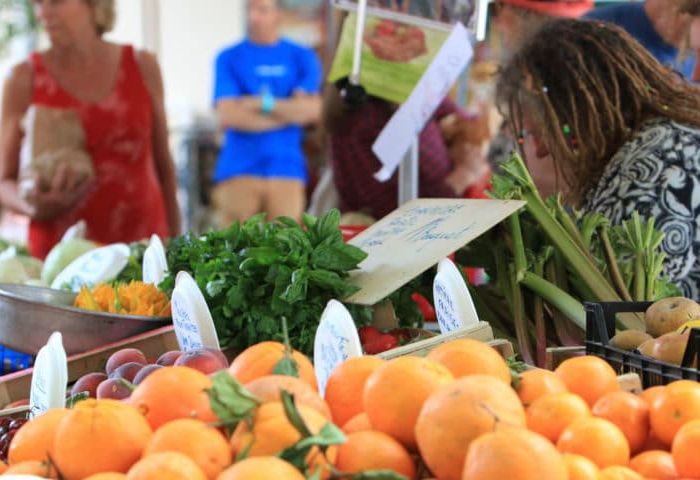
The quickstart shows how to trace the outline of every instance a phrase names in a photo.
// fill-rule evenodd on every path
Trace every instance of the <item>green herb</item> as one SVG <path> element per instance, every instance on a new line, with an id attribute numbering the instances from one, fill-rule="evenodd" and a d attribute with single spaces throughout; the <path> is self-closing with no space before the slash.
<path id="1" fill-rule="evenodd" d="M 159 287 L 169 294 L 174 287 L 174 275 L 181 270 L 191 273 L 202 290 L 212 315 L 222 346 L 240 350 L 262 341 L 283 339 L 282 316 L 287 319 L 291 346 L 308 355 L 312 354 L 314 337 L 321 315 L 329 300 L 347 298 L 359 289 L 348 281 L 349 272 L 355 269 L 367 256 L 365 252 L 353 246 L 345 244 L 339 226 L 340 214 L 336 209 L 319 218 L 305 216 L 303 227 L 288 217 L 266 222 L 263 215 L 256 216 L 243 223 L 235 223 L 226 230 L 208 233 L 200 237 L 189 234 L 171 241 L 167 249 L 168 266 L 171 273 Z"/>
<path id="2" fill-rule="evenodd" d="M 130 245 L 130 256 L 127 265 L 117 277 L 113 283 L 130 283 L 133 281 L 143 281 L 142 271 L 143 273 L 143 258 L 147 245 L 139 242 Z"/>

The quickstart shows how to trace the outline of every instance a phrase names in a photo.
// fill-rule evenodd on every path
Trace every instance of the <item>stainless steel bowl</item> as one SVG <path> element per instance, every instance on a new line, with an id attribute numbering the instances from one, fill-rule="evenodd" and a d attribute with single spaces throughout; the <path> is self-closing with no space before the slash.
<path id="1" fill-rule="evenodd" d="M 62 333 L 64 347 L 68 355 L 81 353 L 169 324 L 171 319 L 121 315 L 93 312 L 72 307 L 76 294 L 46 288 L 8 284 L 0 284 L 0 344 L 17 351 L 33 355 L 37 354 L 40 348 L 46 344 L 51 333 L 58 331 Z"/>

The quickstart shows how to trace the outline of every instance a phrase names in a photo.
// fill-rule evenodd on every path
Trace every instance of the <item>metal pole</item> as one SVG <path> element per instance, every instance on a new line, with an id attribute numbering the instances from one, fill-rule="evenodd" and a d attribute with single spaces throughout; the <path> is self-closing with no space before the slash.
<path id="1" fill-rule="evenodd" d="M 399 207 L 410 201 L 417 199 L 419 195 L 419 139 L 417 136 L 399 167 L 398 186 L 398 203 Z"/>
<path id="2" fill-rule="evenodd" d="M 360 85 L 360 79 L 362 55 L 366 19 L 367 7 L 367 0 L 359 0 L 358 5 L 354 49 L 352 70 L 349 78 L 351 85 Z"/>

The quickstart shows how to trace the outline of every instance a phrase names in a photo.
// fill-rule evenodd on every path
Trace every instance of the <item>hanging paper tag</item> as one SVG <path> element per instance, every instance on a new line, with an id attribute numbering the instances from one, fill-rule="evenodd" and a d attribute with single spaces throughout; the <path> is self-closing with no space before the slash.
<path id="1" fill-rule="evenodd" d="M 157 286 L 162 282 L 167 274 L 168 269 L 167 260 L 164 247 L 158 235 L 153 235 L 147 248 L 144 253 L 142 271 L 143 282 L 153 284 Z"/>
<path id="2" fill-rule="evenodd" d="M 314 345 L 314 364 L 319 391 L 323 398 L 328 379 L 335 368 L 348 359 L 362 355 L 362 348 L 357 328 L 350 314 L 343 304 L 335 300 L 330 300 L 323 313 L 316 333 Z"/>
<path id="3" fill-rule="evenodd" d="M 198 350 L 204 348 L 220 348 L 217 334 L 212 317 L 203 295 L 197 284 L 188 272 L 178 272 L 176 279 L 176 285 L 171 298 L 172 319 L 180 349 L 184 351 Z"/>
<path id="4" fill-rule="evenodd" d="M 33 418 L 53 408 L 65 408 L 67 376 L 67 358 L 62 342 L 62 337 L 60 333 L 54 332 L 45 346 L 41 348 L 35 362 L 32 377 L 30 396 L 30 411 Z"/>
<path id="5" fill-rule="evenodd" d="M 120 243 L 107 246 L 92 250 L 84 254 L 75 260 L 59 274 L 51 284 L 52 289 L 69 289 L 74 292 L 79 292 L 83 286 L 92 287 L 100 283 L 112 281 L 121 273 L 128 263 L 130 252 L 128 245 Z"/>
<path id="6" fill-rule="evenodd" d="M 442 333 L 448 333 L 469 326 L 478 324 L 479 320 L 469 291 L 456 265 L 450 259 L 444 259 L 439 263 L 438 272 L 435 278 L 433 288 L 436 315 Z"/>

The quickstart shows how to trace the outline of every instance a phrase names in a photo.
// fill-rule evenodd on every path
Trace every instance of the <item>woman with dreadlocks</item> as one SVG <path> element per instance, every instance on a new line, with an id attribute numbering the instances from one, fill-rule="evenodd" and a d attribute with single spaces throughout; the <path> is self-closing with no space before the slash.
<path id="1" fill-rule="evenodd" d="M 697 229 L 700 224 L 700 97 L 697 90 L 654 59 L 643 47 L 620 28 L 604 22 L 560 20 L 546 25 L 522 47 L 502 70 L 498 84 L 498 100 L 520 138 L 519 143 L 533 140 L 537 157 L 552 156 L 558 176 L 574 204 L 585 212 L 598 211 L 617 225 L 631 217 L 635 209 L 643 217 L 654 217 L 658 228 L 666 235 L 661 248 L 668 254 L 664 272 L 691 298 L 700 299 L 700 236 Z"/>

